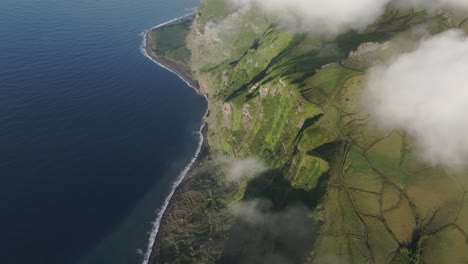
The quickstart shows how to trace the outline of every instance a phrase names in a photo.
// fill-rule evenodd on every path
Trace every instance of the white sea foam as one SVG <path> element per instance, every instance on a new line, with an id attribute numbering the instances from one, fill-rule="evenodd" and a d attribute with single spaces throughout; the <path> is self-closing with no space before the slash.
<path id="1" fill-rule="evenodd" d="M 152 61 L 157 64 L 161 67 L 175 74 L 190 87 L 194 89 L 198 94 L 201 94 L 198 89 L 199 88 L 195 87 L 188 81 L 184 78 L 178 74 L 173 70 L 160 63 L 153 58 L 147 53 L 145 45 L 146 45 L 146 36 L 148 31 L 144 31 L 146 32 L 143 32 L 143 43 L 141 47 L 140 46 L 140 51 L 141 51 L 143 55 Z"/>
<path id="2" fill-rule="evenodd" d="M 203 133 L 202 132 L 205 126 L 205 122 L 204 121 L 210 111 L 208 107 L 202 119 L 202 123 L 200 129 L 196 133 L 199 137 L 199 142 L 195 154 L 189 163 L 180 173 L 177 177 L 175 181 L 172 185 L 171 190 L 169 194 L 166 198 L 163 205 L 157 212 L 156 218 L 154 222 L 152 222 L 152 227 L 146 252 L 144 256 L 142 264 L 148 264 L 149 260 L 160 226 L 163 217 L 165 212 L 177 189 L 183 181 L 190 170 L 197 160 L 201 151 L 204 141 Z M 177 75 L 181 79 L 190 87 L 194 89 L 198 94 L 202 95 L 198 89 L 190 84 L 189 82 L 172 70 L 153 59 L 146 51 L 146 38 L 148 31 L 147 29 L 146 31 L 142 32 L 143 40 L 142 44 L 140 49 L 143 55 L 161 67 Z M 163 23 L 152 28 L 152 29 L 160 27 L 176 21 L 183 18 L 187 17 L 188 15 Z M 207 101 L 208 101 L 207 95 L 203 95 Z"/>
<path id="3" fill-rule="evenodd" d="M 177 18 L 171 20 L 160 24 L 153 27 L 150 29 L 154 29 L 159 28 L 174 22 L 178 21 L 178 20 L 186 18 L 192 15 L 194 15 L 196 8 L 193 10 L 187 10 L 190 11 L 189 13 Z"/>
<path id="4" fill-rule="evenodd" d="M 156 220 L 151 224 L 153 224 L 149 239 L 148 245 L 142 264 L 148 264 L 149 259 L 159 230 L 162 218 L 175 192 L 185 178 L 185 177 L 192 167 L 198 158 L 202 148 L 204 142 L 204 138 L 202 132 L 205 126 L 203 121 L 202 124 L 197 134 L 199 135 L 199 141 L 196 152 L 194 156 L 190 162 L 182 171 L 176 179 L 172 186 L 171 190 L 169 194 L 166 198 L 163 205 L 159 210 L 157 214 Z M 205 114 L 204 119 L 207 114 Z"/>

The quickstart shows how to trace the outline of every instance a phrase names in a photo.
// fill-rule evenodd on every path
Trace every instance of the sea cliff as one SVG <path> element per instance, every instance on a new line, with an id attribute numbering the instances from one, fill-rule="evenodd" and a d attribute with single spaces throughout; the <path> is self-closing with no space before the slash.
<path id="1" fill-rule="evenodd" d="M 161 64 L 174 71 L 208 97 L 210 111 L 206 119 L 206 153 L 192 169 L 178 189 L 166 211 L 150 257 L 150 263 L 423 263 L 432 263 L 434 254 L 440 259 L 462 258 L 467 251 L 459 248 L 447 248 L 437 243 L 441 240 L 464 244 L 465 233 L 464 224 L 468 222 L 468 214 L 462 214 L 464 194 L 457 184 L 443 180 L 448 178 L 445 171 L 423 165 L 415 156 L 411 138 L 401 131 L 386 132 L 378 130 L 368 122 L 368 115 L 360 108 L 360 96 L 366 80 L 365 70 L 376 60 L 386 61 L 388 49 L 415 25 L 426 28 L 432 35 L 457 26 L 460 21 L 444 13 L 429 15 L 423 10 L 390 10 L 364 32 L 348 32 L 334 37 L 294 31 L 282 24 L 281 14 L 265 14 L 256 9 L 241 8 L 221 0 L 203 0 L 193 17 L 148 31 L 146 47 L 149 55 Z M 229 178 L 234 168 L 243 173 L 233 180 Z M 441 182 L 439 191 L 427 187 Z M 448 210 L 445 204 L 456 204 L 456 210 Z M 439 197 L 428 203 L 427 195 Z"/>

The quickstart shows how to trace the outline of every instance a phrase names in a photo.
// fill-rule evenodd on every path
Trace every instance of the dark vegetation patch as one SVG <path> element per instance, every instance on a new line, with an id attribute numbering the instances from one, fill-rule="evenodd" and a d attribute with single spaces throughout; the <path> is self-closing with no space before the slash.
<path id="1" fill-rule="evenodd" d="M 321 178 L 319 187 L 311 192 L 295 189 L 285 180 L 282 172 L 277 170 L 271 170 L 252 180 L 247 187 L 244 199 L 239 203 L 255 201 L 254 208 L 259 218 L 254 221 L 249 221 L 241 217 L 237 219 L 230 233 L 221 258 L 217 263 L 247 263 L 299 263 L 306 258 L 308 250 L 313 247 L 321 223 L 311 216 L 326 190 L 326 174 Z"/>
<path id="2" fill-rule="evenodd" d="M 466 241 L 458 242 L 467 237 L 463 228 L 468 226 L 468 215 L 459 199 L 460 185 L 446 185 L 450 177 L 434 169 L 420 168 L 403 136 L 397 133 L 384 135 L 367 125 L 367 119 L 356 110 L 357 93 L 362 87 L 362 68 L 341 61 L 363 42 L 385 42 L 411 26 L 427 22 L 429 18 L 425 12 L 410 10 L 390 10 L 365 32 L 347 32 L 333 39 L 318 39 L 306 34 L 286 34 L 276 23 L 254 36 L 244 35 L 242 50 L 235 50 L 232 58 L 201 67 L 202 76 L 210 80 L 211 102 L 221 106 L 227 102 L 231 109 L 231 119 L 223 116 L 223 109 L 210 115 L 212 134 L 208 137 L 215 150 L 211 155 L 225 154 L 235 158 L 260 157 L 272 169 L 250 180 L 232 183 L 224 181 L 224 171 L 217 165 L 209 165 L 194 174 L 180 190 L 162 231 L 160 263 L 325 263 L 329 260 L 340 263 L 430 263 L 434 256 L 463 257 Z M 200 20 L 198 26 L 203 27 L 210 21 L 217 22 L 228 13 L 229 8 L 219 1 L 206 0 L 199 10 Z M 237 206 L 244 206 L 244 213 L 254 214 L 254 220 L 235 212 Z M 436 244 L 441 241 L 455 246 L 449 247 Z M 449 203 L 455 210 L 442 210 Z M 220 125 L 224 118 L 233 124 Z M 424 256 L 436 251 L 430 258 Z"/>

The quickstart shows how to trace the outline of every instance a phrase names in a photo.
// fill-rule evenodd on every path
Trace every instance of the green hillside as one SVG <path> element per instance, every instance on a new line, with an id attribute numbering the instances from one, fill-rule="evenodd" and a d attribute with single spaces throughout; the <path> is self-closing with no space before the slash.
<path id="1" fill-rule="evenodd" d="M 365 71 L 374 60 L 388 59 L 385 48 L 415 25 L 427 28 L 433 34 L 461 25 L 463 20 L 446 13 L 430 16 L 422 10 L 390 10 L 364 32 L 350 32 L 333 37 L 294 32 L 282 26 L 280 17 L 263 14 L 256 10 L 237 9 L 220 0 L 203 0 L 193 24 L 182 36 L 181 25 L 160 29 L 159 36 L 170 36 L 174 42 L 158 42 L 155 48 L 185 59 L 199 82 L 201 91 L 208 94 L 210 107 L 207 138 L 211 153 L 195 170 L 179 191 L 161 231 L 158 263 L 277 263 L 268 259 L 276 257 L 278 263 L 465 263 L 468 259 L 468 209 L 465 205 L 467 177 L 451 174 L 441 168 L 427 166 L 416 158 L 413 142 L 403 131 L 381 132 L 369 123 L 367 114 L 361 109 L 360 96 L 366 81 Z M 252 156 L 267 164 L 269 169 L 256 177 L 249 176 L 235 182 L 225 180 L 229 160 L 239 160 Z M 254 223 L 237 216 L 234 209 L 239 205 L 249 205 L 253 201 L 260 213 Z"/>

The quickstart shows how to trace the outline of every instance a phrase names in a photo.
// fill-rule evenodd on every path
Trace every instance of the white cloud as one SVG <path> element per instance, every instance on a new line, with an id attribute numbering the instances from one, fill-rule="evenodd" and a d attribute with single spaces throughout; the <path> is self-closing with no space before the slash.
<path id="1" fill-rule="evenodd" d="M 230 163 L 226 177 L 228 181 L 236 181 L 240 179 L 245 176 L 253 176 L 266 170 L 267 166 L 262 162 L 254 158 L 245 158 L 247 159 L 240 160 L 236 160 Z"/>
<path id="2" fill-rule="evenodd" d="M 385 7 L 390 0 L 354 0 L 352 1 L 346 0 L 256 0 L 231 0 L 240 4 L 258 4 L 266 10 L 275 12 L 277 11 L 282 13 L 289 12 L 287 15 L 291 18 L 296 18 L 295 23 L 301 23 L 300 27 L 306 27 L 312 31 L 322 33 L 330 33 L 334 34 L 351 29 L 363 29 L 369 24 L 373 22 L 378 16 L 384 12 Z"/>
<path id="3" fill-rule="evenodd" d="M 303 263 L 305 255 L 313 246 L 319 227 L 318 223 L 311 216 L 313 211 L 305 206 L 300 204 L 294 204 L 284 208 L 275 207 L 271 200 L 261 199 L 247 200 L 241 201 L 230 207 L 231 211 L 236 217 L 237 221 L 230 236 L 230 241 L 225 253 L 235 258 L 236 263 L 263 263 L 276 264 Z M 273 243 L 276 245 L 283 245 L 285 246 L 270 247 Z"/>
<path id="4" fill-rule="evenodd" d="M 381 128 L 403 130 L 413 137 L 424 159 L 435 165 L 440 164 L 450 166 L 464 166 L 468 161 L 468 38 L 462 31 L 452 30 L 436 36 L 422 40 L 415 50 L 398 56 L 388 64 L 374 67 L 369 70 L 367 86 L 364 96 L 364 103 L 373 119 Z"/>
<path id="5" fill-rule="evenodd" d="M 302 30 L 306 30 L 318 33 L 335 34 L 350 30 L 363 30 L 385 12 L 387 5 L 392 3 L 409 6 L 421 6 L 432 10 L 438 8 L 468 9 L 468 0 L 230 0 L 238 5 L 258 5 L 265 10 L 275 12 L 286 15 L 289 23 Z"/>

